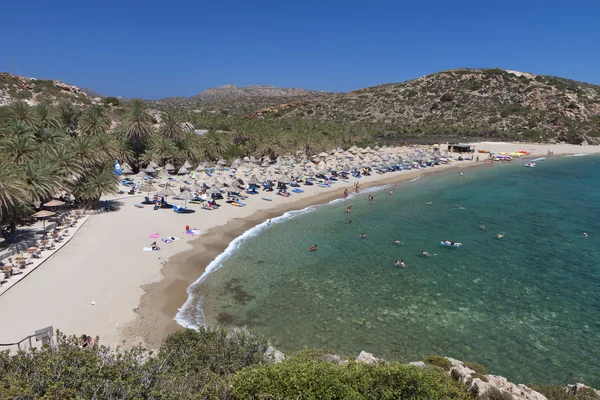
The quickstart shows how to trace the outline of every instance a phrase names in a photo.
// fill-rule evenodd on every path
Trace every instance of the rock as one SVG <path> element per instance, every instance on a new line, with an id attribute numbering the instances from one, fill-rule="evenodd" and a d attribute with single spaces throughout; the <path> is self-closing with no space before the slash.
<path id="1" fill-rule="evenodd" d="M 361 352 L 357 358 L 356 357 L 356 362 L 361 362 L 369 364 L 375 364 L 379 362 L 379 360 L 370 353 L 364 352 L 366 351 L 361 351 Z"/>
<path id="2" fill-rule="evenodd" d="M 470 380 L 471 376 L 471 375 L 475 373 L 475 371 L 466 367 L 461 363 L 454 366 L 451 370 L 451 375 L 453 379 L 459 381 L 463 383 L 465 383 Z"/>
<path id="3" fill-rule="evenodd" d="M 323 361 L 339 365 L 342 364 L 342 360 L 340 356 L 339 355 L 331 354 L 325 354 L 323 357 Z"/>
<path id="4" fill-rule="evenodd" d="M 490 375 L 485 376 L 488 380 L 490 385 L 498 389 L 509 393 L 513 395 L 514 400 L 548 400 L 545 396 L 522 384 L 516 385 L 512 383 L 508 382 L 506 378 L 500 376 Z"/>
<path id="5" fill-rule="evenodd" d="M 419 361 L 415 362 L 409 362 L 408 365 L 415 366 L 419 368 L 427 368 L 427 365 L 422 361 Z"/>
<path id="6" fill-rule="evenodd" d="M 274 363 L 279 363 L 285 360 L 286 357 L 284 353 L 278 350 L 271 346 L 269 346 L 265 352 L 265 358 L 269 359 L 270 360 Z"/>
<path id="7" fill-rule="evenodd" d="M 578 391 L 582 390 L 583 389 L 589 389 L 593 391 L 600 397 L 600 390 L 595 389 L 581 383 L 577 383 L 575 384 L 571 384 L 566 386 L 566 391 L 571 394 L 573 395 L 577 395 Z"/>
<path id="8" fill-rule="evenodd" d="M 453 367 L 463 363 L 462 361 L 454 359 L 449 357 L 445 357 L 447 360 L 451 362 Z"/>
<path id="9" fill-rule="evenodd" d="M 487 382 L 485 382 L 478 378 L 474 378 L 476 379 L 473 379 L 469 387 L 469 389 L 475 396 L 479 397 L 483 395 L 488 391 L 489 391 L 492 386 Z"/>

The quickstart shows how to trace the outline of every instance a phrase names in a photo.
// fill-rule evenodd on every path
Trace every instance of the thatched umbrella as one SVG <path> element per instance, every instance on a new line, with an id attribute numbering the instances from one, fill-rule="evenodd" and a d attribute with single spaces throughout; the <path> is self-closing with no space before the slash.
<path id="1" fill-rule="evenodd" d="M 168 163 L 164 166 L 164 170 L 170 171 L 174 171 L 175 169 L 175 168 L 172 164 Z"/>
<path id="2" fill-rule="evenodd" d="M 60 200 L 56 200 L 54 199 L 48 202 L 43 204 L 43 206 L 48 207 L 55 207 L 60 206 L 66 204 L 66 203 Z"/>
<path id="3" fill-rule="evenodd" d="M 185 164 L 184 162 L 184 167 L 188 168 L 186 169 L 192 168 L 193 165 L 188 161 L 186 160 Z"/>
<path id="4" fill-rule="evenodd" d="M 48 218 L 56 215 L 56 213 L 52 211 L 46 210 L 42 210 L 33 214 L 32 217 L 39 219 L 41 219 L 43 222 L 44 237 L 46 237 L 46 233 L 45 222 L 46 218 Z"/>
<path id="5" fill-rule="evenodd" d="M 254 175 L 252 175 L 248 182 L 250 184 L 254 185 L 258 185 L 259 183 L 258 178 Z"/>
<path id="6" fill-rule="evenodd" d="M 140 189 L 143 192 L 147 192 L 148 198 L 150 193 L 151 192 L 156 192 L 157 189 L 156 189 L 152 183 L 148 182 L 147 182 L 143 184 Z"/>
<path id="7" fill-rule="evenodd" d="M 187 208 L 187 201 L 192 200 L 193 200 L 195 196 L 190 191 L 186 189 L 181 192 L 178 197 L 183 200 L 184 200 L 184 208 Z"/>
<path id="8" fill-rule="evenodd" d="M 286 184 L 290 184 L 291 180 L 287 174 L 285 173 L 278 177 L 278 182 L 281 183 Z"/>
<path id="9" fill-rule="evenodd" d="M 152 174 L 156 172 L 155 167 L 152 166 L 152 163 L 148 165 L 144 170 L 147 174 Z"/>
<path id="10" fill-rule="evenodd" d="M 223 159 L 219 159 L 217 163 L 217 164 L 221 165 L 225 165 L 228 163 Z"/>
<path id="11" fill-rule="evenodd" d="M 157 177 L 160 178 L 165 179 L 169 178 L 170 175 L 169 174 L 167 171 L 167 169 L 163 169 L 158 173 Z"/>
<path id="12" fill-rule="evenodd" d="M 209 189 L 208 194 L 213 195 L 211 194 L 216 194 L 220 193 L 220 190 L 214 186 Z"/>
<path id="13" fill-rule="evenodd" d="M 175 194 L 169 187 L 168 182 L 160 192 L 159 190 L 158 195 L 163 197 L 174 196 Z"/>
<path id="14" fill-rule="evenodd" d="M 178 170 L 177 174 L 179 175 L 183 175 L 189 173 L 189 172 L 186 166 L 184 165 Z"/>
<path id="15" fill-rule="evenodd" d="M 152 160 L 149 164 L 149 166 L 153 167 L 154 168 L 158 168 L 158 164 L 157 164 L 153 161 Z"/>

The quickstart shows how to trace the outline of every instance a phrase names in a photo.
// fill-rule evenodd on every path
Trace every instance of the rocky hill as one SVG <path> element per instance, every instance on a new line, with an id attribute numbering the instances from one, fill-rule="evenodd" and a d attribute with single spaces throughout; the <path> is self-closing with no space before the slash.
<path id="1" fill-rule="evenodd" d="M 531 140 L 548 139 L 579 143 L 583 142 L 596 143 L 600 140 L 600 86 L 554 77 L 496 69 L 457 69 L 437 73 L 401 83 L 387 84 L 353 91 L 346 94 L 329 94 L 295 103 L 286 102 L 282 105 L 259 110 L 247 115 L 252 118 L 291 118 L 295 117 L 348 122 L 376 122 L 399 126 L 408 133 L 450 133 L 464 135 L 485 133 L 492 137 L 507 137 Z"/>
<path id="2" fill-rule="evenodd" d="M 61 101 L 67 101 L 77 105 L 86 105 L 100 103 L 102 100 L 98 94 L 88 89 L 84 89 L 56 80 L 46 80 L 22 77 L 4 72 L 0 72 L 0 106 L 9 105 L 18 101 L 24 101 L 32 105 L 34 105 L 42 101 L 47 101 L 51 103 L 57 103 Z"/>
<path id="3" fill-rule="evenodd" d="M 269 86 L 252 86 L 240 87 L 233 85 L 226 85 L 216 88 L 210 88 L 199 94 L 188 98 L 184 97 L 174 97 L 166 98 L 153 102 L 156 106 L 170 108 L 183 107 L 196 109 L 200 110 L 242 115 L 265 107 L 302 100 L 315 99 L 334 94 L 330 93 L 293 88 L 280 88 Z"/>

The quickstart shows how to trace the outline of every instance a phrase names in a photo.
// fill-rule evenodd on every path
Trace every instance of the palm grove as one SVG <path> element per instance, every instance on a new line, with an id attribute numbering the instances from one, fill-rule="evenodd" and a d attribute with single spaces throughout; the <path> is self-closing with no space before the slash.
<path id="1" fill-rule="evenodd" d="M 160 123 L 154 118 L 143 101 L 135 100 L 124 107 L 114 108 L 96 105 L 83 110 L 68 103 L 61 103 L 57 107 L 46 102 L 31 106 L 21 101 L 6 107 L 0 107 L 0 217 L 3 224 L 13 223 L 23 216 L 31 214 L 34 204 L 48 200 L 58 193 L 64 192 L 72 194 L 78 206 L 86 207 L 95 205 L 102 194 L 117 190 L 118 178 L 112 170 L 115 160 L 130 163 L 136 170 L 152 161 L 160 165 L 168 162 L 180 166 L 186 161 L 196 163 L 224 158 L 230 159 L 250 155 L 276 157 L 290 152 L 303 151 L 309 155 L 338 146 L 348 147 L 353 144 L 370 143 L 375 132 L 366 125 L 345 126 L 338 124 L 306 120 L 254 120 L 183 111 L 160 114 Z M 199 135 L 193 131 L 193 126 L 209 129 L 207 134 Z"/>

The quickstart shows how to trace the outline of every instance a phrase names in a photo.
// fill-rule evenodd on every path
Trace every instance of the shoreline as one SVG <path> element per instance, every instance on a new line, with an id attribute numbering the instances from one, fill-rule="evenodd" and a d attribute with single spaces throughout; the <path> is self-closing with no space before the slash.
<path id="1" fill-rule="evenodd" d="M 192 205 L 195 213 L 179 215 L 167 210 L 153 211 L 151 207 L 135 207 L 141 196 L 109 196 L 102 200 L 113 200 L 117 211 L 93 215 L 61 250 L 48 259 L 38 268 L 0 297 L 0 311 L 3 315 L 0 337 L 3 342 L 15 342 L 44 327 L 51 326 L 67 334 L 99 336 L 102 344 L 113 347 L 121 346 L 130 347 L 141 342 L 156 347 L 167 334 L 181 328 L 173 318 L 187 299 L 187 288 L 202 275 L 207 265 L 226 249 L 235 238 L 269 218 L 277 217 L 290 210 L 295 210 L 341 198 L 343 188 L 351 188 L 355 178 L 347 182 L 339 182 L 331 188 L 303 187 L 305 193 L 287 198 L 268 193 L 273 202 L 261 201 L 261 195 L 251 196 L 246 207 L 232 207 L 224 204 L 223 210 L 206 211 Z M 511 152 L 523 149 L 533 152 L 528 159 L 573 154 L 600 154 L 600 146 L 483 142 L 473 144 L 476 148 L 497 152 Z M 407 181 L 420 176 L 491 164 L 472 161 L 457 161 L 444 166 L 364 177 L 360 179 L 362 189 Z M 161 252 L 141 252 L 154 240 L 148 236 L 159 232 L 161 238 L 175 236 L 178 240 L 168 244 L 161 242 Z M 201 237 L 187 235 L 184 228 L 187 224 L 202 231 Z M 486 155 L 475 152 L 474 156 L 485 160 Z M 174 204 L 184 206 L 183 200 L 173 200 Z"/>
<path id="2" fill-rule="evenodd" d="M 300 210 L 313 206 L 323 206 L 342 197 L 339 192 L 346 188 L 352 188 L 350 183 L 334 187 L 331 191 L 312 195 L 287 204 L 283 204 L 264 210 L 260 210 L 246 217 L 235 219 L 227 224 L 214 227 L 198 238 L 191 242 L 192 248 L 173 256 L 162 266 L 161 273 L 163 278 L 159 281 L 143 286 L 144 293 L 136 310 L 137 318 L 124 328 L 124 336 L 141 338 L 144 343 L 154 348 L 158 347 L 168 335 L 184 328 L 175 321 L 175 317 L 188 298 L 187 288 L 198 281 L 212 262 L 225 251 L 235 239 L 269 219 L 276 218 L 287 212 Z M 453 163 L 445 166 L 422 170 L 416 170 L 390 176 L 381 175 L 381 179 L 374 179 L 361 185 L 362 189 L 381 187 L 397 184 L 407 183 L 424 175 L 433 176 L 449 172 L 459 167 L 466 169 L 493 167 L 491 163 L 465 161 Z"/>

